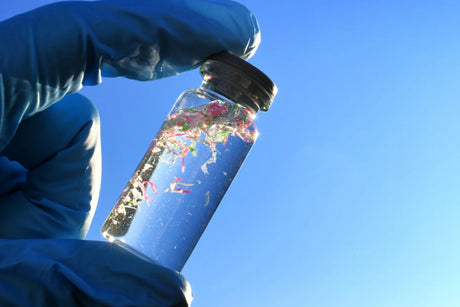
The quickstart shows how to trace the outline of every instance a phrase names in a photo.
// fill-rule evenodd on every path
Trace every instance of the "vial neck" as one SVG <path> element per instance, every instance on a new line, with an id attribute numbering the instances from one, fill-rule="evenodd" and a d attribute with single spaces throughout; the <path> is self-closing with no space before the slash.
<path id="1" fill-rule="evenodd" d="M 200 88 L 217 96 L 222 96 L 232 102 L 237 103 L 246 107 L 251 110 L 255 115 L 259 110 L 259 105 L 255 102 L 256 96 L 255 98 L 253 94 L 243 87 L 227 82 L 220 82 L 217 80 L 204 80 L 202 83 Z"/>

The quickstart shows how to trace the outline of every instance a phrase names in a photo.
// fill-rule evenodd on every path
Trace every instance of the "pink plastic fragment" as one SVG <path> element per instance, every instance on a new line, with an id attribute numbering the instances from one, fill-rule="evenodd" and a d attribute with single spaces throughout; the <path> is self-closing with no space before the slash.
<path id="1" fill-rule="evenodd" d="M 156 186 L 153 182 L 149 181 L 144 181 L 144 184 L 149 184 L 152 189 L 156 195 L 157 193 L 158 195 L 158 191 Z"/>
<path id="2" fill-rule="evenodd" d="M 187 194 L 191 192 L 191 190 L 187 190 L 180 188 L 179 188 L 175 189 L 175 191 L 176 193 L 180 193 Z"/>
<path id="3" fill-rule="evenodd" d="M 183 150 L 182 155 L 182 167 L 181 169 L 183 173 L 185 170 L 185 158 L 187 154 L 190 150 L 189 148 L 185 148 L 187 149 Z"/>
<path id="4" fill-rule="evenodd" d="M 153 200 L 152 198 L 147 195 L 145 186 L 139 182 L 136 181 L 133 185 L 133 187 L 139 187 L 141 189 L 143 197 L 147 200 Z"/>

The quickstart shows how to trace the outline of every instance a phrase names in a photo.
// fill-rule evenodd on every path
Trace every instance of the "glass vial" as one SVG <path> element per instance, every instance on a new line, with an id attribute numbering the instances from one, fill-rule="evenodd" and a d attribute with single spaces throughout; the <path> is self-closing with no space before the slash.
<path id="1" fill-rule="evenodd" d="M 105 222 L 101 231 L 104 237 L 126 248 L 144 259 L 151 260 L 177 271 L 181 270 L 207 225 L 241 165 L 257 137 L 257 130 L 254 120 L 256 112 L 260 110 L 267 111 L 277 91 L 275 84 L 262 72 L 247 62 L 227 52 L 223 52 L 208 58 L 199 69 L 204 79 L 199 89 L 188 89 L 180 95 L 152 143 Z"/>

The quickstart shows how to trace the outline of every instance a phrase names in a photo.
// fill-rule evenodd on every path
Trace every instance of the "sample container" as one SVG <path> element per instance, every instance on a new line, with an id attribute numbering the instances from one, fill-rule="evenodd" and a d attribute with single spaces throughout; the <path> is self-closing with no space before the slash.
<path id="1" fill-rule="evenodd" d="M 277 89 L 275 85 L 265 74 L 249 63 L 227 52 L 223 52 L 209 57 L 202 65 L 200 69 L 203 80 L 199 88 L 186 90 L 179 97 L 105 222 L 101 230 L 104 237 L 126 248 L 138 256 L 178 271 L 182 269 L 257 137 L 258 132 L 254 120 L 257 110 L 267 111 L 276 95 Z"/>

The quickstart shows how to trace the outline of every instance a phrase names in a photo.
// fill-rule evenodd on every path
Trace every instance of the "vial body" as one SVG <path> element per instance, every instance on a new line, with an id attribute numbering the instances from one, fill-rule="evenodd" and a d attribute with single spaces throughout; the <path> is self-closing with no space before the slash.
<path id="1" fill-rule="evenodd" d="M 179 97 L 108 217 L 102 228 L 103 236 L 126 248 L 139 256 L 175 270 L 180 271 L 194 248 L 257 137 L 257 129 L 253 121 L 255 113 L 248 108 L 204 88 L 187 90 Z"/>

